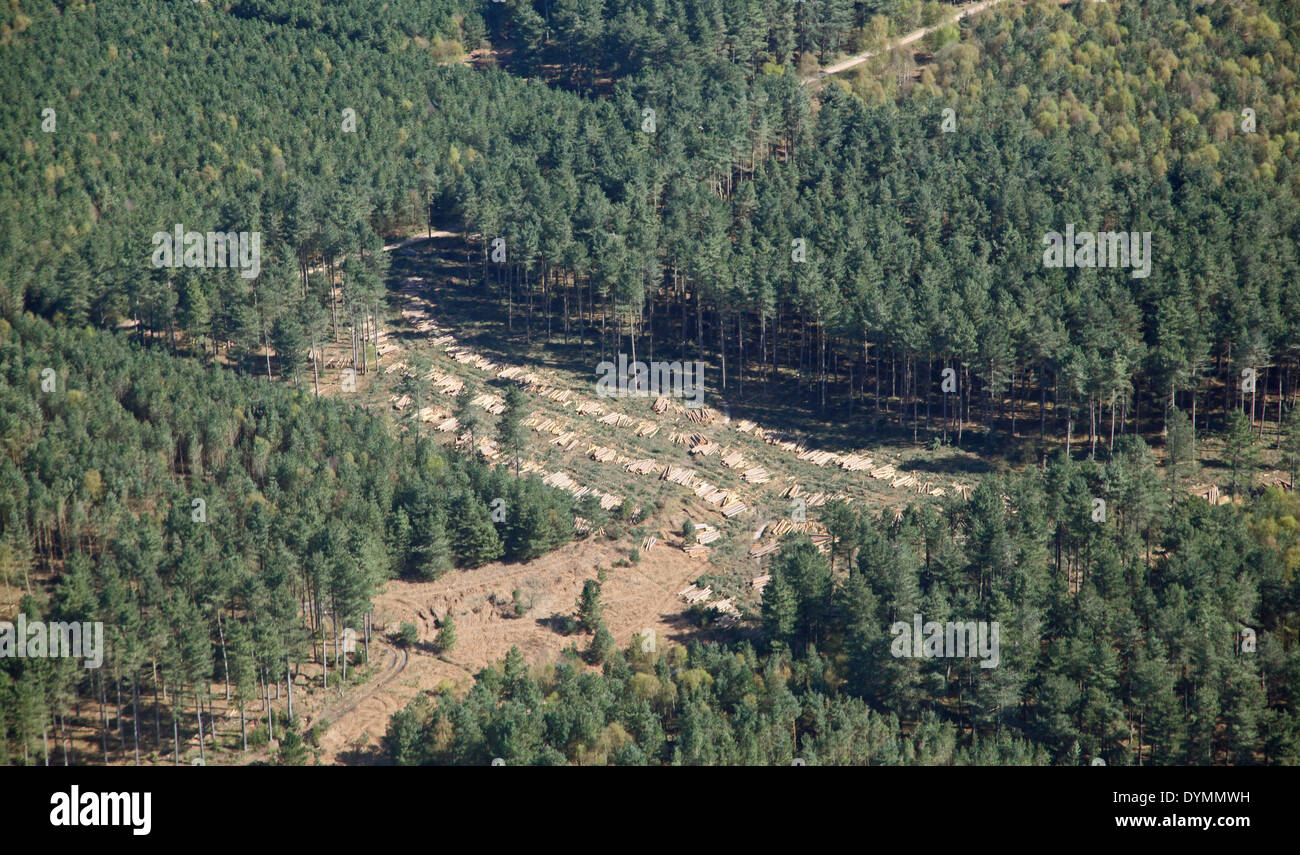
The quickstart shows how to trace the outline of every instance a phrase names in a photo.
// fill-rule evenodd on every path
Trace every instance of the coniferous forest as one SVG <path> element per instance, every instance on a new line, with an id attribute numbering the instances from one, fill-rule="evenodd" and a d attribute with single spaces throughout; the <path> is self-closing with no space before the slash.
<path id="1" fill-rule="evenodd" d="M 569 559 L 623 533 L 665 507 L 601 507 L 519 464 L 544 443 L 519 425 L 532 406 L 511 389 L 489 419 L 458 397 L 459 442 L 424 428 L 423 405 L 439 408 L 422 364 L 391 388 L 383 341 L 403 321 L 397 240 L 446 240 L 453 249 L 417 271 L 487 312 L 502 348 L 584 367 L 619 358 L 704 362 L 711 408 L 787 412 L 805 430 L 921 454 L 955 451 L 983 461 L 972 490 L 885 507 L 834 499 L 809 510 L 821 533 L 792 532 L 760 567 L 766 583 L 730 631 L 616 637 L 606 578 L 584 585 L 561 656 L 527 658 L 519 647 L 471 669 L 455 653 L 482 642 L 475 622 L 439 613 L 437 641 L 394 623 L 378 638 L 386 655 L 435 658 L 466 672 L 404 696 L 369 759 L 399 765 L 791 765 L 1296 765 L 1300 756 L 1300 55 L 1300 7 L 1289 0 L 998 0 L 982 11 L 935 0 L 271 0 L 186 3 L 10 0 L 0 25 L 0 557 L 6 621 L 102 621 L 104 663 L 0 655 L 0 764 L 170 764 L 189 752 L 302 764 L 325 732 L 302 726 L 308 694 L 366 687 L 347 671 L 376 666 L 375 599 L 390 589 L 427 591 L 491 568 Z M 257 275 L 196 262 L 157 263 L 158 232 L 258 233 Z M 998 627 L 997 661 L 937 654 L 898 651 L 915 617 Z M 1052 264 L 1050 234 L 1098 238 Z M 457 325 L 459 302 L 432 300 L 440 324 Z M 380 390 L 416 399 L 412 413 L 395 413 Z M 506 452 L 496 466 L 479 442 L 491 435 Z M 1106 265 L 1103 232 L 1126 236 Z M 342 395 L 340 370 L 369 392 Z"/>

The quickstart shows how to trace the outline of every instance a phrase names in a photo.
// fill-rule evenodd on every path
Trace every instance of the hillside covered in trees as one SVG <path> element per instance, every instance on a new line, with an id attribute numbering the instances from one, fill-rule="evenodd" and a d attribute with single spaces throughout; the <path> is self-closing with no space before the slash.
<path id="1" fill-rule="evenodd" d="M 119 723 L 124 691 L 134 732 L 113 748 L 171 752 L 171 721 L 162 741 L 160 695 L 171 693 L 168 716 L 181 718 L 186 738 L 201 726 L 197 715 L 214 681 L 243 703 L 257 703 L 260 685 L 279 684 L 304 661 L 339 663 L 337 638 L 342 627 L 363 627 L 374 588 L 395 574 L 432 580 L 457 565 L 473 567 L 498 558 L 526 561 L 570 538 L 573 511 L 566 495 L 425 442 L 397 439 L 392 425 L 360 408 L 132 347 L 121 335 L 51 326 L 29 315 L 0 319 L 0 567 L 7 596 L 30 620 L 102 621 L 106 633 L 103 665 L 92 671 L 76 659 L 0 659 L 0 748 L 10 762 L 62 743 L 63 721 L 85 701 L 117 699 Z M 494 524 L 489 506 L 500 497 L 516 512 Z M 41 581 L 56 579 L 48 599 Z M 110 736 L 101 739 L 107 762 Z"/>
<path id="2" fill-rule="evenodd" d="M 1100 757 L 1109 765 L 1295 764 L 1300 758 L 1300 722 L 1297 718 L 1300 541 L 1297 496 L 1273 490 L 1244 509 L 1181 496 L 1171 504 L 1141 440 L 1132 440 L 1105 466 L 1067 461 L 1003 482 L 990 479 L 965 504 L 912 510 L 900 519 L 872 519 L 839 505 L 826 513 L 835 545 L 826 557 L 806 537 L 789 539 L 770 567 L 759 638 L 729 647 L 693 642 L 688 646 L 635 642 L 626 652 L 602 648 L 596 631 L 586 659 L 604 665 L 598 675 L 574 660 L 531 673 L 514 651 L 500 666 L 483 670 L 467 696 L 422 699 L 393 717 L 384 745 L 397 763 L 532 763 L 703 764 L 916 764 L 1081 765 Z M 898 657 L 890 627 L 915 615 L 930 621 L 996 621 L 1000 627 L 1000 662 L 991 669 L 976 659 Z M 1100 525 L 1091 516 L 1091 495 L 1104 496 L 1123 512 Z"/>
<path id="3" fill-rule="evenodd" d="M 708 4 L 612 4 L 602 17 L 581 4 L 558 4 L 544 14 L 518 2 L 459 12 L 439 4 L 395 4 L 381 15 L 353 16 L 331 4 L 236 4 L 231 11 L 170 5 L 157 14 L 126 6 L 23 17 L 8 24 L 4 89 L 19 95 L 4 105 L 8 149 L 22 153 L 4 167 L 5 206 L 3 300 L 77 323 L 139 319 L 141 337 L 185 329 L 191 348 L 213 342 L 249 371 L 295 373 L 309 344 L 348 326 L 365 342 L 384 291 L 376 235 L 400 223 L 422 223 L 427 205 L 456 212 L 478 238 L 482 279 L 510 305 L 607 350 L 637 337 L 640 351 L 709 359 L 718 390 L 737 395 L 791 376 L 825 416 L 918 430 L 1031 421 L 1060 441 L 1159 430 L 1172 406 L 1196 414 L 1196 430 L 1221 430 L 1232 407 L 1273 423 L 1296 395 L 1299 313 L 1295 296 L 1297 207 L 1294 13 L 1284 4 L 1197 6 L 1165 1 L 1140 4 L 1012 4 L 944 43 L 916 83 L 884 88 L 865 66 L 852 84 L 831 83 L 815 101 L 789 64 L 795 42 L 738 8 L 724 14 Z M 484 28 L 523 44 L 585 46 L 573 60 L 593 75 L 641 33 L 654 61 L 634 62 L 604 96 L 586 97 L 508 73 L 455 64 L 430 39 L 476 39 Z M 262 230 L 267 258 L 254 284 L 149 269 L 146 236 L 175 223 Z M 1070 225 L 1081 231 L 1151 232 L 1151 275 L 1135 279 L 1129 270 L 1043 267 L 1043 235 Z M 184 100 L 167 83 L 186 68 L 212 64 L 221 74 L 187 75 Z M 867 27 L 879 9 L 858 3 L 843 32 Z M 952 407 L 938 392 L 945 367 L 961 375 Z M 102 45 L 73 64 L 57 53 L 67 43 Z M 1241 394 L 1242 370 L 1258 373 L 1257 394 Z M 41 133 L 37 118 L 54 109 L 60 131 Z M 489 262 L 489 241 L 504 238 L 505 262 Z M 666 61 L 680 42 L 695 61 Z M 956 131 L 942 132 L 943 109 L 954 110 Z M 366 18 L 366 32 L 336 22 Z"/>
<path id="4" fill-rule="evenodd" d="M 365 619 L 374 590 L 388 578 L 437 579 L 453 567 L 534 559 L 571 538 L 575 508 L 567 496 L 419 436 L 381 414 L 319 395 L 328 346 L 364 377 L 378 368 L 378 334 L 395 312 L 384 239 L 452 219 L 466 236 L 463 287 L 504 306 L 507 333 L 577 346 L 591 364 L 617 353 L 704 361 L 715 400 L 780 402 L 848 432 L 961 445 L 976 430 L 992 451 L 1038 450 L 1042 468 L 986 481 L 968 502 L 880 517 L 827 508 L 837 539 L 829 561 L 806 542 L 789 541 L 774 563 L 758 632 L 734 645 L 613 651 L 604 635 L 588 658 L 530 671 L 514 656 L 460 698 L 447 694 L 395 716 L 386 745 L 395 762 L 679 762 L 1068 763 L 1093 755 L 1120 764 L 1296 762 L 1295 494 L 1269 492 L 1223 508 L 1187 496 L 1177 468 L 1208 438 L 1221 445 L 1233 488 L 1251 485 L 1265 443 L 1293 482 L 1300 453 L 1300 172 L 1300 12 L 1288 1 L 1007 2 L 926 38 L 920 70 L 888 40 L 951 14 L 951 4 L 893 0 L 434 0 L 99 4 L 14 0 L 0 17 L 0 399 L 0 564 L 11 599 L 30 618 L 96 614 L 111 628 L 105 668 L 6 658 L 0 665 L 0 760 L 34 763 L 70 715 L 86 722 L 116 696 L 118 734 L 99 722 L 104 762 L 127 753 L 125 704 L 139 745 L 163 749 L 162 712 L 201 733 L 212 684 L 256 700 L 302 661 L 338 660 L 327 639 Z M 888 626 L 917 614 L 1001 623 L 1004 654 L 996 669 L 890 657 Z M 185 230 L 260 233 L 260 275 L 153 265 L 152 234 Z M 1044 265 L 1044 236 L 1064 231 L 1150 233 L 1149 269 Z M 817 70 L 846 53 L 881 50 L 841 78 L 817 79 Z M 1097 496 L 1113 507 L 1108 523 L 1088 517 Z M 1242 627 L 1258 632 L 1258 651 L 1243 652 Z M 494 499 L 524 511 L 494 520 Z"/>

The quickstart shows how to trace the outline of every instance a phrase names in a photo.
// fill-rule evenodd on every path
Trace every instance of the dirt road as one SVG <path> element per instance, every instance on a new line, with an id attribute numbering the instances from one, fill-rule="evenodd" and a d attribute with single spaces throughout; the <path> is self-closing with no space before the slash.
<path id="1" fill-rule="evenodd" d="M 880 54 L 889 52 L 897 47 L 909 45 L 951 23 L 958 21 L 967 16 L 999 4 L 1004 0 L 982 0 L 968 5 L 955 14 L 932 26 L 920 29 L 886 43 L 883 47 L 858 54 L 836 63 L 824 69 L 814 76 L 806 78 L 801 82 L 807 84 L 854 67 Z"/>

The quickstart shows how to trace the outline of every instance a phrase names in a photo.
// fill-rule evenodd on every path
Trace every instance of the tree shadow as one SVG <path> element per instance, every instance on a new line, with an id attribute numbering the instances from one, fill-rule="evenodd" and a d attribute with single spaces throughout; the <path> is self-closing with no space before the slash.
<path id="1" fill-rule="evenodd" d="M 347 766 L 379 766 L 390 765 L 389 761 L 378 745 L 354 746 L 335 755 L 336 763 Z"/>

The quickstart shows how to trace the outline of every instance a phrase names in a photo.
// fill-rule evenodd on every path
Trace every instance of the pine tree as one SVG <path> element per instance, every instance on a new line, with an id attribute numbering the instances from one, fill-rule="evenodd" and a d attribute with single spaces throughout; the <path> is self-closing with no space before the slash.
<path id="1" fill-rule="evenodd" d="M 796 634 L 799 603 L 794 592 L 783 571 L 774 567 L 770 573 L 771 577 L 763 589 L 761 608 L 761 615 L 765 636 L 770 644 L 788 647 L 792 644 Z"/>
<path id="2" fill-rule="evenodd" d="M 476 567 L 499 558 L 503 552 L 501 540 L 485 506 L 466 491 L 462 490 L 451 501 L 448 512 L 449 540 L 458 564 L 467 567 Z"/>
<path id="3" fill-rule="evenodd" d="M 440 652 L 447 653 L 454 650 L 457 640 L 456 630 L 454 620 L 449 612 L 443 619 L 436 637 L 436 645 Z"/>
<path id="4" fill-rule="evenodd" d="M 588 580 L 584 582 L 583 588 L 576 606 L 578 624 L 584 631 L 595 632 L 598 628 L 603 627 L 603 606 L 601 602 L 601 584 L 596 580 Z"/>
<path id="5" fill-rule="evenodd" d="M 277 765 L 284 766 L 302 766 L 306 764 L 309 754 L 308 749 L 295 723 L 286 728 L 281 739 L 277 756 Z"/>
<path id="6" fill-rule="evenodd" d="M 502 450 L 509 450 L 514 459 L 516 473 L 518 477 L 520 465 L 519 447 L 524 435 L 524 430 L 521 424 L 527 400 L 516 384 L 512 384 L 507 387 L 505 394 L 505 407 L 498 423 L 498 441 Z"/>
<path id="7" fill-rule="evenodd" d="M 1253 475 L 1259 464 L 1259 453 L 1253 431 L 1246 416 L 1240 410 L 1234 410 L 1229 414 L 1225 444 L 1225 453 L 1228 458 L 1231 471 L 1231 493 L 1237 495 L 1238 483 L 1244 478 L 1247 488 L 1253 483 Z"/>
<path id="8" fill-rule="evenodd" d="M 1193 439 L 1193 429 L 1187 416 L 1180 410 L 1174 409 L 1170 414 L 1167 439 L 1168 460 L 1167 462 L 1171 496 L 1177 491 L 1182 473 L 1182 466 L 1190 462 Z"/>

